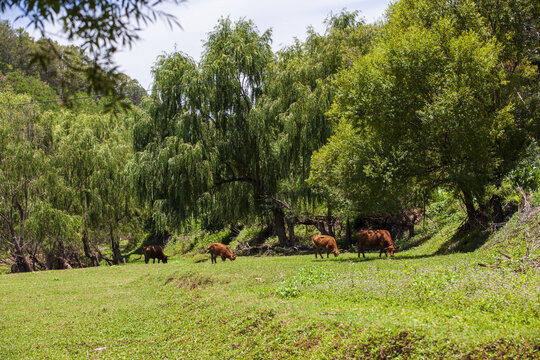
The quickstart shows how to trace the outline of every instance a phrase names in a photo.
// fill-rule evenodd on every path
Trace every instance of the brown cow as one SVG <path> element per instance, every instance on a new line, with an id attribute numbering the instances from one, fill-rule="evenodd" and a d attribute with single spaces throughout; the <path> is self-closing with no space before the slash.
<path id="1" fill-rule="evenodd" d="M 168 257 L 164 254 L 163 249 L 161 246 L 155 245 L 151 245 L 143 248 L 143 254 L 145 258 L 145 263 L 149 263 L 149 259 L 153 259 L 154 264 L 157 257 L 159 265 L 160 260 L 164 262 L 162 263 L 167 263 Z"/>
<path id="2" fill-rule="evenodd" d="M 211 255 L 211 259 L 212 263 L 217 263 L 217 255 L 221 256 L 223 262 L 227 259 L 229 259 L 233 262 L 236 258 L 236 256 L 232 253 L 227 245 L 220 243 L 213 243 L 208 247 L 208 251 L 209 251 Z"/>
<path id="3" fill-rule="evenodd" d="M 322 248 L 326 249 L 327 253 L 327 259 L 329 256 L 330 252 L 332 252 L 336 258 L 342 250 L 337 248 L 337 245 L 334 237 L 327 235 L 314 235 L 312 238 L 312 242 L 315 247 L 315 255 L 316 259 L 318 254 L 323 258 L 321 251 Z"/>
<path id="4" fill-rule="evenodd" d="M 390 233 L 386 230 L 362 230 L 357 233 L 358 243 L 358 258 L 361 252 L 364 258 L 365 256 L 364 251 L 367 246 L 368 248 L 375 247 L 380 247 L 380 252 L 379 257 L 382 257 L 382 253 L 384 252 L 387 258 L 389 252 L 391 257 L 393 257 L 395 251 L 399 249 L 399 246 L 395 246 L 392 241 Z"/>

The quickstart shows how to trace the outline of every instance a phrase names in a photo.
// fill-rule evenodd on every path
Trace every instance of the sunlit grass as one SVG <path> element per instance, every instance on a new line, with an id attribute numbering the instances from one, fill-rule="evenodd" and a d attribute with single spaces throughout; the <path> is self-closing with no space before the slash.
<path id="1" fill-rule="evenodd" d="M 140 358 L 180 358 L 185 359 L 218 358 L 347 358 L 355 357 L 381 358 L 381 355 L 406 358 L 446 354 L 445 358 L 474 354 L 487 346 L 507 349 L 509 343 L 514 344 L 513 357 L 527 358 L 540 345 L 537 330 L 540 326 L 538 275 L 535 271 L 522 274 L 477 267 L 476 253 L 420 257 L 412 251 L 398 253 L 395 259 L 379 259 L 377 253 L 369 253 L 364 261 L 349 253 L 336 258 L 317 260 L 312 256 L 268 257 L 242 257 L 213 265 L 208 261 L 194 263 L 192 259 L 172 259 L 169 264 L 142 264 L 0 276 L 0 293 L 2 312 L 0 353 L 7 359 Z M 288 287 L 297 289 L 293 297 L 284 290 Z"/>

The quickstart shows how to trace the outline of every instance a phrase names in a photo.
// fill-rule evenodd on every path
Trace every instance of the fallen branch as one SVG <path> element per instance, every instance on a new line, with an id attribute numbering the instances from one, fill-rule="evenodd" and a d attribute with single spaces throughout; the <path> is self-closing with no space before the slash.
<path id="1" fill-rule="evenodd" d="M 111 266 L 115 263 L 112 260 L 104 256 L 99 249 L 99 248 L 96 247 L 95 250 L 97 251 L 98 255 L 98 257 L 99 261 L 104 260 L 108 263 L 109 266 Z"/>
<path id="2" fill-rule="evenodd" d="M 479 263 L 476 265 L 483 267 L 498 269 L 500 269 L 500 266 L 496 265 L 491 265 L 480 263 Z"/>
<path id="3" fill-rule="evenodd" d="M 496 250 L 496 252 L 502 255 L 508 259 L 510 259 L 511 261 L 512 257 L 498 250 Z"/>

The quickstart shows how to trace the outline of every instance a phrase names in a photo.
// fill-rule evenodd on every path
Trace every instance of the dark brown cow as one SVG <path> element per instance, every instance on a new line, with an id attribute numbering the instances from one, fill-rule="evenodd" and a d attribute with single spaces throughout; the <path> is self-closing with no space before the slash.
<path id="1" fill-rule="evenodd" d="M 315 255 L 316 259 L 318 254 L 323 258 L 321 251 L 321 249 L 326 249 L 328 259 L 330 252 L 332 252 L 336 258 L 342 250 L 337 248 L 337 245 L 334 237 L 327 235 L 314 235 L 312 238 L 312 242 L 315 247 Z"/>
<path id="2" fill-rule="evenodd" d="M 227 245 L 220 243 L 213 243 L 208 247 L 208 251 L 209 251 L 211 255 L 211 259 L 212 263 L 217 263 L 217 256 L 221 256 L 223 262 L 227 259 L 229 259 L 233 262 L 236 258 L 236 256 L 232 253 Z"/>
<path id="3" fill-rule="evenodd" d="M 143 254 L 145 258 L 145 263 L 148 263 L 150 259 L 153 259 L 153 263 L 155 263 L 155 259 L 158 259 L 158 265 L 160 261 L 160 259 L 163 263 L 167 263 L 168 257 L 164 254 L 163 249 L 161 246 L 155 245 L 151 245 L 143 248 Z"/>
<path id="4" fill-rule="evenodd" d="M 362 230 L 357 233 L 358 243 L 358 258 L 361 252 L 364 258 L 365 256 L 364 251 L 366 247 L 369 248 L 380 247 L 380 252 L 379 257 L 383 257 L 382 256 L 383 251 L 387 257 L 389 252 L 391 257 L 393 257 L 395 251 L 399 249 L 399 246 L 395 246 L 392 241 L 390 233 L 386 230 Z"/>

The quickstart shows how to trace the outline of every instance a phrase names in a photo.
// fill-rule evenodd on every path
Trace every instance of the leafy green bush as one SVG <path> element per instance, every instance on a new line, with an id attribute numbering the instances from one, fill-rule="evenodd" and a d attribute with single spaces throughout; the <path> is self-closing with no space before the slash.
<path id="1" fill-rule="evenodd" d="M 527 149 L 526 154 L 519 164 L 510 173 L 507 177 L 515 188 L 520 187 L 525 191 L 532 192 L 540 188 L 540 148 L 536 142 L 533 142 Z"/>

